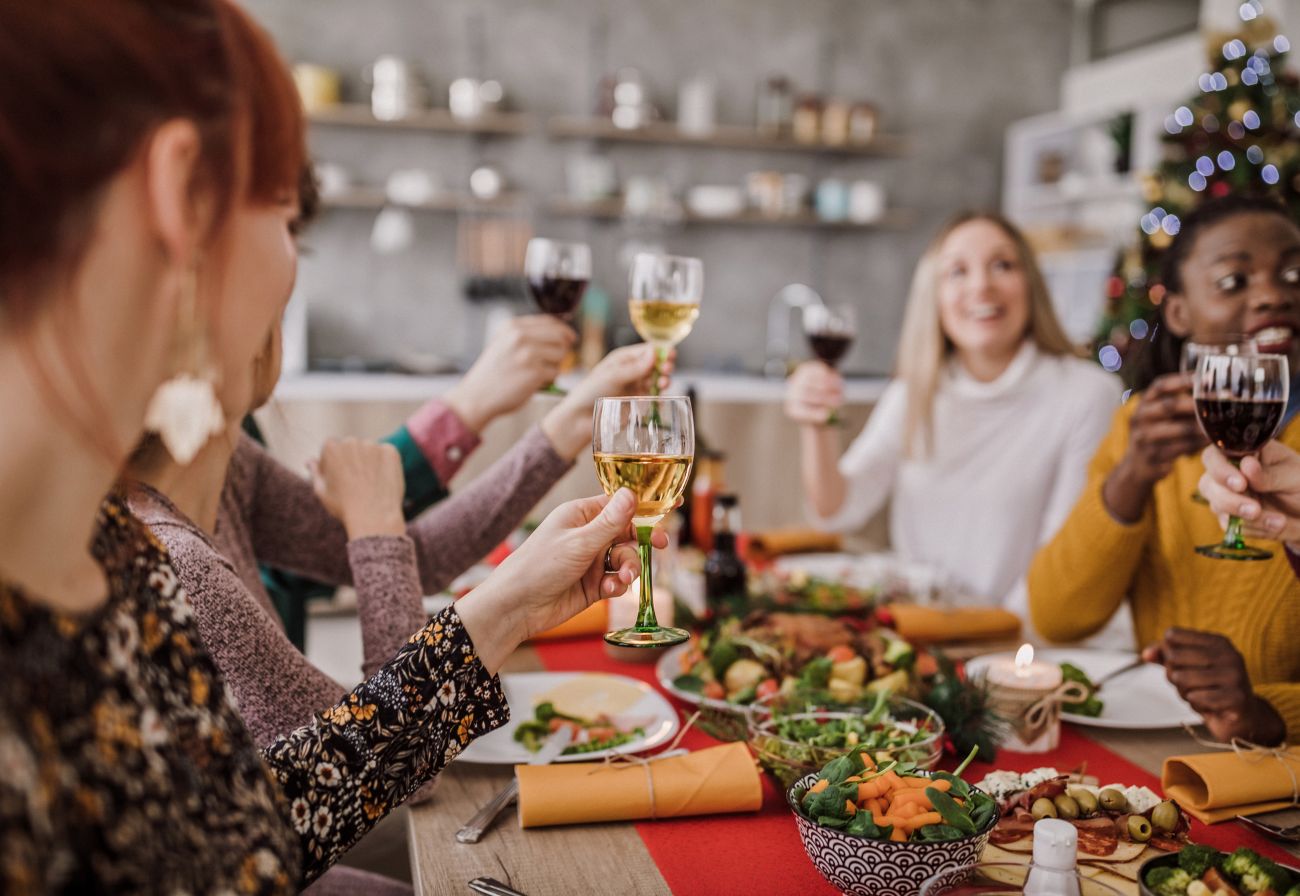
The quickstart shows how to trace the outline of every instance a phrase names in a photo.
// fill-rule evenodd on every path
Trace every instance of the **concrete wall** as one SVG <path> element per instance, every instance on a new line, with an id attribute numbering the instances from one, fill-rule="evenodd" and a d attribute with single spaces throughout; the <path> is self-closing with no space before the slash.
<path id="1" fill-rule="evenodd" d="M 365 97 L 358 73 L 377 56 L 392 53 L 421 64 L 442 104 L 449 80 L 466 72 L 498 77 L 517 108 L 542 115 L 588 112 L 596 74 L 624 64 L 641 67 L 659 103 L 672 113 L 678 80 L 697 72 L 710 72 L 718 82 L 719 121 L 750 122 L 756 84 L 770 73 L 785 72 L 800 87 L 871 99 L 882 108 L 883 128 L 909 137 L 915 151 L 903 160 L 878 160 L 643 146 L 609 146 L 620 174 L 664 172 L 675 185 L 742 182 L 746 172 L 762 167 L 884 181 L 893 205 L 919 210 L 915 226 L 902 234 L 704 227 L 672 230 L 662 235 L 670 249 L 705 259 L 707 302 L 694 335 L 681 347 L 681 365 L 761 368 L 769 297 L 786 282 L 807 281 L 831 300 L 859 303 L 862 336 L 845 367 L 856 373 L 890 369 L 910 270 L 935 226 L 953 209 L 997 203 L 1003 130 L 1009 122 L 1056 107 L 1068 51 L 1070 12 L 1066 0 L 709 0 L 367 0 L 245 0 L 292 59 L 319 62 L 352 74 L 353 98 Z M 455 219 L 449 215 L 417 217 L 417 248 L 397 256 L 375 257 L 367 244 L 374 213 L 333 210 L 309 233 L 298 293 L 309 302 L 312 355 L 389 357 L 410 349 L 462 360 L 476 352 L 481 322 L 460 295 L 454 265 Z M 438 171 L 447 185 L 460 188 L 479 160 L 500 162 L 519 186 L 540 197 L 561 192 L 565 157 L 585 147 L 535 137 L 478 140 L 462 136 L 316 129 L 311 140 L 316 157 L 345 163 L 364 179 L 379 182 L 396 167 L 423 166 Z M 615 324 L 626 323 L 619 249 L 630 232 L 620 223 L 538 220 L 538 231 L 590 240 L 597 259 L 596 279 L 615 297 Z M 487 61 L 473 59 L 466 33 L 472 11 L 483 15 Z"/>

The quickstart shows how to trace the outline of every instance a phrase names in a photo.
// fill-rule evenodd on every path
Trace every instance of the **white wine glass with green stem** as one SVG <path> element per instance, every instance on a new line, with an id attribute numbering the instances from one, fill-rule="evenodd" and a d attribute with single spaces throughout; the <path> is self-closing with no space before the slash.
<path id="1" fill-rule="evenodd" d="M 680 343 L 690 332 L 699 314 L 703 291 L 703 263 L 697 258 L 651 253 L 638 253 L 633 259 L 629 280 L 629 314 L 634 327 L 643 340 L 655 347 L 656 357 L 651 389 L 652 394 L 658 395 L 661 369 L 669 351 Z"/>
<path id="2" fill-rule="evenodd" d="M 620 488 L 629 488 L 638 498 L 634 519 L 640 563 L 639 605 L 634 626 L 606 634 L 605 640 L 613 645 L 640 648 L 662 647 L 686 641 L 690 634 L 683 629 L 659 626 L 654 609 L 651 561 L 651 535 L 656 524 L 673 509 L 682 494 L 693 464 L 695 443 L 693 414 L 689 398 L 678 396 L 601 398 L 595 405 L 593 424 L 593 455 L 598 477 L 606 494 L 613 496 Z"/>

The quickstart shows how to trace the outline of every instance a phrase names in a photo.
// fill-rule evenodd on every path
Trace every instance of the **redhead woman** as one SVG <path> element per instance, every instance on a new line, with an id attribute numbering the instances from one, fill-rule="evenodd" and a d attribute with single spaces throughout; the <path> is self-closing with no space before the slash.
<path id="1" fill-rule="evenodd" d="M 109 490 L 148 420 L 179 457 L 191 456 L 221 424 L 222 411 L 250 401 L 253 361 L 282 310 L 295 267 L 290 229 L 303 157 L 302 122 L 292 84 L 267 37 L 229 0 L 121 0 L 115 3 L 2 0 L 0 8 L 0 414 L 0 710 L 0 868 L 6 892 L 292 892 L 316 877 L 375 822 L 453 759 L 471 739 L 502 724 L 509 714 L 495 672 L 519 641 L 626 587 L 636 562 L 625 538 L 636 501 L 628 492 L 564 504 L 484 584 L 423 627 L 375 676 L 259 752 L 205 646 L 166 552 Z M 605 552 L 612 544 L 615 573 L 605 573 Z"/>
<path id="2" fill-rule="evenodd" d="M 842 402 L 843 379 L 817 360 L 800 365 L 789 381 L 785 409 L 801 428 L 803 483 L 812 523 L 828 530 L 849 531 L 861 526 L 888 502 L 891 547 L 905 557 L 937 567 L 971 602 L 1003 606 L 1025 614 L 1023 578 L 1035 551 L 1063 521 L 1084 482 L 1085 467 L 1120 396 L 1119 381 L 1074 355 L 1052 309 L 1046 285 L 1029 246 L 1015 226 L 993 213 L 957 215 L 935 236 L 915 271 L 898 350 L 897 370 L 866 426 L 842 455 L 840 429 L 827 425 L 828 413 Z"/>

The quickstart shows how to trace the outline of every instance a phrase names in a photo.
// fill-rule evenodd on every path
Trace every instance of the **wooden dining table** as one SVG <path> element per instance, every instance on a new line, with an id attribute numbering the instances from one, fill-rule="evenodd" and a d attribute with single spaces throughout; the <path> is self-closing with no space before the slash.
<path id="1" fill-rule="evenodd" d="M 456 831 L 484 804 L 513 778 L 513 766 L 453 763 L 439 777 L 433 799 L 411 809 L 408 815 L 409 854 L 417 894 L 467 894 L 470 879 L 489 876 L 529 896 L 575 896 L 579 894 L 615 893 L 655 896 L 672 892 L 633 822 L 611 823 L 521 830 L 513 811 L 508 808 L 478 844 L 461 844 L 455 840 Z M 1181 731 L 1126 731 L 1096 728 L 1088 731 L 1089 738 L 1158 777 L 1165 757 L 1207 751 Z M 507 662 L 502 674 L 538 671 L 545 669 L 537 650 L 524 645 Z M 757 893 L 751 883 L 732 892 Z M 727 843 L 717 843 L 718 850 L 726 850 Z M 1300 858 L 1300 850 L 1287 850 Z"/>

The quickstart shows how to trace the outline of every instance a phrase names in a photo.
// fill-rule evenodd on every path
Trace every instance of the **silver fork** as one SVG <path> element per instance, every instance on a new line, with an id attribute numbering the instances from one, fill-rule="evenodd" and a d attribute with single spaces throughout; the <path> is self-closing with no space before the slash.
<path id="1" fill-rule="evenodd" d="M 1271 838 L 1290 843 L 1300 843 L 1300 824 L 1288 825 L 1277 825 L 1250 817 L 1238 815 L 1235 819 L 1243 825 Z"/>

